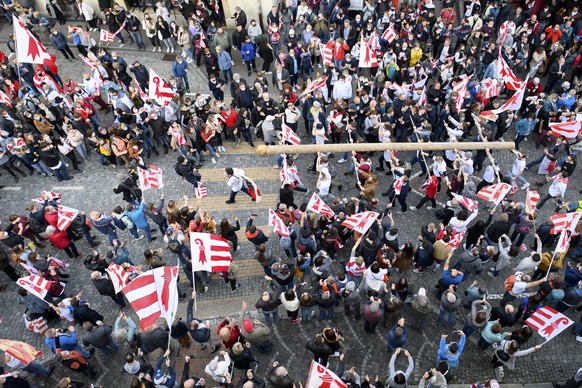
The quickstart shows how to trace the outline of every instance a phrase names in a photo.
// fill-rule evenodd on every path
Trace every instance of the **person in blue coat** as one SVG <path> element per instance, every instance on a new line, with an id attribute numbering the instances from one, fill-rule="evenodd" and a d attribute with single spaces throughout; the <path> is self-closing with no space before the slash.
<path id="1" fill-rule="evenodd" d="M 187 317 L 186 321 L 190 335 L 194 341 L 200 344 L 202 349 L 208 348 L 212 354 L 219 350 L 222 344 L 221 343 L 213 344 L 211 340 L 211 331 L 209 327 L 202 321 L 193 317 L 193 308 L 194 298 L 196 294 L 193 290 L 192 295 L 189 301 L 187 307 Z"/>
<path id="2" fill-rule="evenodd" d="M 253 71 L 256 72 L 256 68 L 255 59 L 256 58 L 255 47 L 251 40 L 249 36 L 246 36 L 244 42 L 241 46 L 241 52 L 243 59 L 246 63 L 248 72 L 248 76 L 251 76 L 251 65 Z"/>
<path id="3" fill-rule="evenodd" d="M 166 352 L 157 362 L 154 375 L 152 379 L 154 384 L 158 387 L 162 387 L 173 388 L 176 383 L 176 374 L 174 369 L 171 365 L 171 362 L 169 356 L 170 352 L 169 348 Z M 162 369 L 162 364 L 164 361 L 168 370 L 168 374 L 165 374 Z"/>
<path id="4" fill-rule="evenodd" d="M 172 71 L 174 76 L 181 79 L 185 87 L 187 93 L 189 93 L 189 84 L 187 72 L 188 72 L 188 64 L 179 54 L 172 66 Z"/>
<path id="5" fill-rule="evenodd" d="M 51 28 L 50 41 L 54 48 L 58 50 L 63 54 L 66 59 L 70 61 L 76 59 L 73 53 L 67 43 L 67 37 L 61 32 L 54 28 Z"/>
<path id="6" fill-rule="evenodd" d="M 439 364 L 442 360 L 447 361 L 449 368 L 454 369 L 458 368 L 459 359 L 464 349 L 466 337 L 463 331 L 458 330 L 454 332 L 457 333 L 461 336 L 459 342 L 452 342 L 448 345 L 446 342 L 448 335 L 442 335 L 439 346 L 437 362 Z"/>
<path id="7" fill-rule="evenodd" d="M 146 235 L 148 242 L 154 241 L 157 237 L 152 237 L 152 231 L 150 227 L 144 211 L 145 205 L 143 201 L 137 206 L 132 203 L 127 206 L 127 214 L 134 223 L 137 228 L 144 231 Z"/>
<path id="8" fill-rule="evenodd" d="M 526 117 L 525 117 L 520 120 L 515 124 L 515 128 L 517 135 L 515 141 L 514 139 L 516 149 L 519 150 L 519 143 L 525 139 L 527 135 L 533 132 L 537 122 L 535 119 L 535 113 L 531 113 Z"/>

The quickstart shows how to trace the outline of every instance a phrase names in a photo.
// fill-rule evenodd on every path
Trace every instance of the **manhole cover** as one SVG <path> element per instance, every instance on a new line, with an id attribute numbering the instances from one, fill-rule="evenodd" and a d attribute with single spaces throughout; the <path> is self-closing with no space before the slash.
<path id="1" fill-rule="evenodd" d="M 177 55 L 176 54 L 172 54 L 166 53 L 168 54 L 163 54 L 162 60 L 165 61 L 171 61 L 171 62 L 175 61 Z"/>

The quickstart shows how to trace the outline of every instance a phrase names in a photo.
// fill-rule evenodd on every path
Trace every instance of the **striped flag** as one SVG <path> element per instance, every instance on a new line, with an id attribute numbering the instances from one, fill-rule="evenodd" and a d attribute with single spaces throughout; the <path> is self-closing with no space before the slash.
<path id="1" fill-rule="evenodd" d="M 426 86 L 423 86 L 420 96 L 418 100 L 418 104 L 422 106 L 426 106 L 427 102 L 426 91 Z"/>
<path id="2" fill-rule="evenodd" d="M 332 64 L 333 60 L 333 49 L 330 47 L 321 43 L 319 45 L 322 60 L 324 64 L 324 65 L 329 66 Z"/>
<path id="3" fill-rule="evenodd" d="M 54 192 L 47 191 L 43 191 L 43 192 L 50 202 L 52 200 L 57 200 L 62 198 L 62 194 Z M 31 200 L 34 202 L 36 202 L 42 204 L 44 203 L 45 199 L 41 197 L 42 198 L 35 198 Z"/>
<path id="4" fill-rule="evenodd" d="M 462 242 L 465 235 L 465 231 L 461 232 L 456 233 L 446 245 L 450 246 L 456 249 L 457 248 L 461 245 Z"/>
<path id="5" fill-rule="evenodd" d="M 536 206 L 539 201 L 540 197 L 538 191 L 534 190 L 529 190 L 529 188 L 526 192 L 526 198 L 525 205 L 526 213 L 531 214 L 533 214 Z"/>
<path id="6" fill-rule="evenodd" d="M 400 194 L 404 183 L 403 177 L 400 177 L 393 182 L 393 186 L 395 194 L 398 195 Z"/>
<path id="7" fill-rule="evenodd" d="M 304 388 L 347 388 L 348 386 L 337 375 L 327 368 L 313 360 L 312 360 L 310 369 L 308 377 Z"/>
<path id="8" fill-rule="evenodd" d="M 314 212 L 318 214 L 326 216 L 330 220 L 335 214 L 331 208 L 314 192 L 306 208 L 306 209 Z"/>
<path id="9" fill-rule="evenodd" d="M 503 48 L 499 47 L 498 56 L 498 69 L 499 75 L 503 80 L 507 88 L 511 90 L 518 90 L 523 86 L 524 82 L 518 77 L 517 77 L 513 71 L 505 61 L 502 55 L 502 49 Z"/>
<path id="10" fill-rule="evenodd" d="M 282 237 L 286 237 L 290 236 L 290 233 L 288 228 L 285 224 L 283 220 L 270 208 L 269 207 L 268 223 L 273 229 L 273 231 Z"/>
<path id="11" fill-rule="evenodd" d="M 475 210 L 478 206 L 478 202 L 463 196 L 456 193 L 452 193 L 452 194 L 458 201 L 461 205 L 471 212 Z"/>
<path id="12" fill-rule="evenodd" d="M 545 306 L 535 311 L 525 322 L 530 327 L 535 330 L 547 341 L 549 341 L 573 324 L 574 322 L 563 314 L 547 306 Z"/>
<path id="13" fill-rule="evenodd" d="M 576 227 L 579 220 L 580 220 L 582 213 L 578 212 L 570 212 L 572 213 L 561 214 L 557 214 L 551 217 L 551 220 L 554 226 L 551 230 L 551 234 L 556 234 L 562 232 L 563 230 L 567 230 L 573 232 Z"/>
<path id="14" fill-rule="evenodd" d="M 570 244 L 570 240 L 571 232 L 565 229 L 560 233 L 560 236 L 558 242 L 554 251 L 556 253 L 564 253 L 568 251 Z"/>
<path id="15" fill-rule="evenodd" d="M 232 261 L 231 250 L 227 240 L 219 236 L 214 234 L 190 232 L 192 267 L 193 272 L 199 271 L 218 272 L 227 272 Z"/>
<path id="16" fill-rule="evenodd" d="M 16 283 L 30 293 L 36 296 L 41 299 L 44 299 L 50 287 L 51 282 L 38 276 L 34 275 L 31 275 L 26 277 L 22 277 L 18 279 Z"/>
<path id="17" fill-rule="evenodd" d="M 58 213 L 57 230 L 65 231 L 70 225 L 78 214 L 79 210 L 65 206 L 60 205 L 58 208 Z"/>
<path id="18" fill-rule="evenodd" d="M 26 269 L 29 274 L 34 275 L 39 275 L 39 271 L 35 268 L 26 264 L 27 263 L 21 262 L 20 261 L 20 265 Z"/>
<path id="19" fill-rule="evenodd" d="M 408 92 L 412 86 L 412 84 L 408 85 L 404 85 L 402 86 L 395 82 L 391 82 L 389 86 L 388 87 L 389 89 L 397 91 L 404 91 Z"/>
<path id="20" fill-rule="evenodd" d="M 502 45 L 505 39 L 508 34 L 512 34 L 515 32 L 516 26 L 514 22 L 512 21 L 506 21 L 501 24 L 501 25 L 499 29 L 500 41 Z"/>
<path id="21" fill-rule="evenodd" d="M 0 339 L 0 350 L 13 357 L 22 363 L 27 365 L 31 363 L 36 358 L 42 355 L 42 351 L 38 351 L 32 346 L 26 343 L 18 341 L 4 339 Z"/>
<path id="22" fill-rule="evenodd" d="M 567 122 L 551 123 L 549 125 L 551 134 L 557 137 L 563 136 L 569 139 L 575 138 L 577 136 L 582 132 L 582 122 L 578 121 L 565 121 Z"/>
<path id="23" fill-rule="evenodd" d="M 368 46 L 373 50 L 380 50 L 381 48 L 378 35 L 377 35 L 375 31 L 373 31 L 368 41 Z"/>
<path id="24" fill-rule="evenodd" d="M 100 32 L 100 41 L 109 43 L 114 42 L 115 37 L 115 33 L 112 33 L 103 29 L 101 29 Z"/>
<path id="25" fill-rule="evenodd" d="M 140 328 L 143 330 L 151 326 L 160 318 L 165 318 L 169 326 L 171 326 L 175 315 L 178 304 L 178 292 L 177 288 L 178 266 L 164 266 L 145 272 L 126 285 L 122 290 L 134 310 L 140 319 Z"/>
<path id="26" fill-rule="evenodd" d="M 476 195 L 477 197 L 487 201 L 490 201 L 497 205 L 501 202 L 501 201 L 507 194 L 511 189 L 511 185 L 504 183 L 498 183 L 486 187 L 479 191 Z"/>
<path id="27" fill-rule="evenodd" d="M 128 284 L 130 280 L 128 272 L 120 265 L 116 264 L 112 262 L 106 270 L 108 274 L 111 281 L 112 281 L 116 294 L 122 291 L 123 287 Z"/>
<path id="28" fill-rule="evenodd" d="M 371 49 L 367 42 L 364 39 L 363 34 L 360 43 L 360 53 L 359 58 L 358 67 L 363 68 L 370 68 L 378 66 L 377 59 L 377 53 Z"/>
<path id="29" fill-rule="evenodd" d="M 468 84 L 471 79 L 471 77 L 466 75 L 462 75 L 461 77 L 461 81 L 454 83 L 453 84 L 453 91 L 457 91 L 457 96 L 455 100 L 455 104 L 457 111 L 460 110 L 464 101 L 467 88 Z"/>
<path id="30" fill-rule="evenodd" d="M 96 61 L 82 55 L 79 55 L 83 61 L 89 68 L 90 70 L 94 70 L 97 68 L 97 64 Z"/>
<path id="31" fill-rule="evenodd" d="M 396 31 L 394 29 L 392 24 L 390 24 L 390 26 L 384 31 L 381 38 L 389 42 L 390 45 L 395 39 L 396 39 L 397 35 Z"/>
<path id="32" fill-rule="evenodd" d="M 482 82 L 481 81 L 483 94 L 486 99 L 490 99 L 494 97 L 499 95 L 499 85 L 497 79 L 486 78 L 488 79 L 484 79 Z"/>
<path id="33" fill-rule="evenodd" d="M 151 164 L 149 170 L 138 168 L 137 170 L 139 178 L 140 186 L 141 190 L 154 189 L 158 189 L 163 188 L 162 169 Z"/>
<path id="34" fill-rule="evenodd" d="M 370 227 L 376 220 L 380 213 L 369 211 L 364 212 L 355 214 L 346 218 L 346 220 L 340 225 L 347 227 L 348 229 L 356 231 L 360 233 L 365 234 Z"/>
<path id="35" fill-rule="evenodd" d="M 300 136 L 295 133 L 289 126 L 284 123 L 282 123 L 282 140 L 286 142 L 288 142 L 294 145 L 298 145 L 302 142 Z"/>
<path id="36" fill-rule="evenodd" d="M 185 145 L 188 143 L 187 142 L 180 130 L 178 129 L 174 126 L 170 126 L 169 131 L 170 131 L 172 136 L 174 137 L 177 144 L 180 145 Z"/>
<path id="37" fill-rule="evenodd" d="M 207 196 L 208 194 L 206 187 L 205 187 L 200 184 L 196 187 L 194 189 L 195 196 L 197 199 L 201 199 Z"/>
<path id="38" fill-rule="evenodd" d="M 12 101 L 8 94 L 3 91 L 0 91 L 0 102 L 10 107 L 12 107 Z"/>
<path id="39" fill-rule="evenodd" d="M 326 75 L 325 77 L 321 77 L 317 79 L 312 81 L 302 93 L 301 96 L 303 96 L 316 90 L 327 86 L 326 82 L 328 77 Z"/>

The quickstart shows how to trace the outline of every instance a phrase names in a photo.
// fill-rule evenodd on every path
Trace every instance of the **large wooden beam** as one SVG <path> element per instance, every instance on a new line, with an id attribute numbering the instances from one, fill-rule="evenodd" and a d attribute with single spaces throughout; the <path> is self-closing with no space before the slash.
<path id="1" fill-rule="evenodd" d="M 307 145 L 258 145 L 256 148 L 256 154 L 260 156 L 287 153 L 297 154 L 323 152 L 349 152 L 353 151 L 364 152 L 393 150 L 402 151 L 415 151 L 419 149 L 426 151 L 435 151 L 453 149 L 463 150 L 502 149 L 510 150 L 515 148 L 514 142 L 441 142 L 419 143 L 414 142 L 410 143 L 357 143 L 351 144 L 345 143 L 341 144 Z"/>

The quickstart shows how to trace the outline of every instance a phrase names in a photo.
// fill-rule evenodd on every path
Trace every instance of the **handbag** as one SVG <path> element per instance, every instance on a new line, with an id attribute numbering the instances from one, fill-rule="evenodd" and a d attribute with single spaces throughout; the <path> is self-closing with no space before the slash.
<path id="1" fill-rule="evenodd" d="M 510 357 L 503 349 L 498 348 L 496 351 L 496 355 L 499 360 L 503 362 L 505 362 L 509 361 Z"/>

